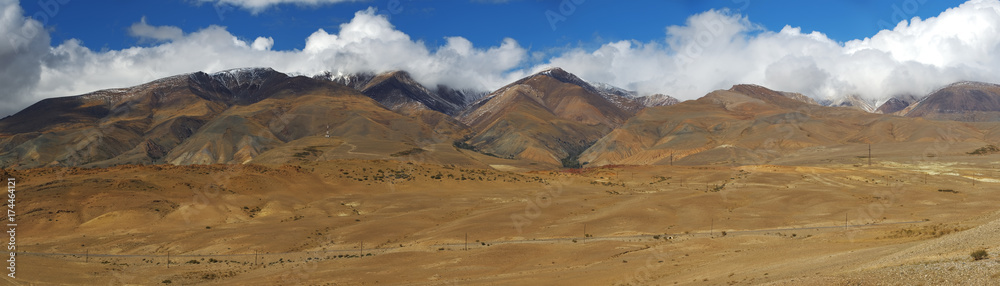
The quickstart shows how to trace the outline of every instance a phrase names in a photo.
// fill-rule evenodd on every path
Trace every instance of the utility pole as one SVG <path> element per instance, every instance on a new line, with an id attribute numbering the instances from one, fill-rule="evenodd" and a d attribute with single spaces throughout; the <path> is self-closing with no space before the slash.
<path id="1" fill-rule="evenodd" d="M 170 260 L 170 254 L 168 250 L 167 255 L 167 259 L 166 263 L 168 269 L 169 268 Z"/>
<path id="2" fill-rule="evenodd" d="M 254 265 L 256 266 L 258 263 L 258 252 L 256 249 L 254 253 L 255 259 Z"/>
<path id="3" fill-rule="evenodd" d="M 871 161 L 872 157 L 871 152 L 871 145 L 869 142 L 868 147 L 868 164 L 870 168 L 871 166 Z"/>
<path id="4" fill-rule="evenodd" d="M 465 251 L 468 251 L 468 233 L 466 233 L 465 236 Z"/>
<path id="5" fill-rule="evenodd" d="M 362 257 L 363 257 L 363 240 L 360 244 L 359 258 Z"/>
<path id="6" fill-rule="evenodd" d="M 583 242 L 585 245 L 587 237 L 586 224 L 584 224 L 584 235 Z"/>
<path id="7" fill-rule="evenodd" d="M 714 236 L 714 218 L 711 219 L 710 236 Z"/>
<path id="8" fill-rule="evenodd" d="M 89 264 L 89 249 L 86 250 L 86 255 L 85 262 L 88 262 Z"/>
<path id="9" fill-rule="evenodd" d="M 673 163 L 674 155 L 675 154 L 671 153 L 670 158 L 670 166 L 673 166 Z"/>

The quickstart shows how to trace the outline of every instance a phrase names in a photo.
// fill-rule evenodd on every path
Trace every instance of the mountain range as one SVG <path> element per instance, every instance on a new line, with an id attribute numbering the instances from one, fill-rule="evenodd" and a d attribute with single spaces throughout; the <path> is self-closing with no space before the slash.
<path id="1" fill-rule="evenodd" d="M 46 99 L 0 121 L 0 167 L 11 168 L 58 166 L 100 167 L 124 164 L 204 164 L 283 163 L 344 158 L 423 160 L 443 163 L 540 168 L 594 166 L 613 164 L 759 164 L 781 157 L 784 151 L 820 146 L 890 142 L 929 142 L 942 139 L 934 130 L 948 129 L 956 140 L 996 141 L 995 122 L 1000 121 L 1000 85 L 969 82 L 954 83 L 923 97 L 897 96 L 876 104 L 851 95 L 837 101 L 817 101 L 803 94 L 777 91 L 754 85 L 739 85 L 684 102 L 663 94 L 643 95 L 607 84 L 588 82 L 558 67 L 534 74 L 493 91 L 458 89 L 440 85 L 428 89 L 404 71 L 311 76 L 291 76 L 266 68 L 243 68 L 214 73 L 197 72 L 169 77 L 133 87 L 103 90 L 81 95 Z"/>

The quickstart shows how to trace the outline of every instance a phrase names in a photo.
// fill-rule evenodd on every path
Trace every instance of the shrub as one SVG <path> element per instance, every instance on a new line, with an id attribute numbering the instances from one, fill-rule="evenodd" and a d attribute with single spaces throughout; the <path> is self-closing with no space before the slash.
<path id="1" fill-rule="evenodd" d="M 454 147 L 467 150 L 476 151 L 476 149 L 474 146 L 463 141 L 454 141 L 453 144 Z"/>
<path id="2" fill-rule="evenodd" d="M 190 264 L 200 264 L 200 261 L 192 259 L 193 260 L 191 260 L 185 263 Z"/>
<path id="3" fill-rule="evenodd" d="M 972 155 L 987 155 L 1000 152 L 1000 147 L 998 147 L 994 145 L 988 145 L 986 146 L 978 149 L 971 152 L 966 153 Z"/>
<path id="4" fill-rule="evenodd" d="M 972 252 L 970 255 L 974 260 L 975 261 L 987 259 L 989 256 L 989 255 L 986 250 L 979 250 Z"/>
<path id="5" fill-rule="evenodd" d="M 171 284 L 172 282 L 172 281 L 168 279 L 169 280 L 163 280 L 162 283 L 165 284 Z"/>
<path id="6" fill-rule="evenodd" d="M 427 151 L 421 148 L 413 148 L 408 150 L 398 152 L 390 155 L 390 157 L 399 157 L 420 154 Z"/>
<path id="7" fill-rule="evenodd" d="M 571 154 L 566 157 L 561 159 L 561 163 L 564 168 L 575 169 L 579 169 L 583 167 L 583 163 L 579 162 L 579 153 L 574 153 L 576 154 Z"/>

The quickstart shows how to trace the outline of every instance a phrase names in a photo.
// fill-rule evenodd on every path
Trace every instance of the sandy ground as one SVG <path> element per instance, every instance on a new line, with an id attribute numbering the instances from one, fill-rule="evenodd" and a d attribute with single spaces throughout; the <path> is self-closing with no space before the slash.
<path id="1" fill-rule="evenodd" d="M 779 165 L 727 166 L 628 166 L 565 171 L 517 171 L 389 161 L 339 160 L 290 165 L 200 166 L 128 166 L 105 169 L 33 169 L 14 172 L 18 185 L 17 279 L 3 278 L 4 283 L 19 285 L 109 284 L 116 285 L 689 285 L 1000 285 L 1000 268 L 995 258 L 1000 254 L 1000 204 L 998 156 L 939 155 L 928 161 L 884 154 L 870 168 L 847 147 L 839 151 L 806 150 L 789 156 Z M 992 258 L 973 262 L 970 252 L 985 248 Z"/>

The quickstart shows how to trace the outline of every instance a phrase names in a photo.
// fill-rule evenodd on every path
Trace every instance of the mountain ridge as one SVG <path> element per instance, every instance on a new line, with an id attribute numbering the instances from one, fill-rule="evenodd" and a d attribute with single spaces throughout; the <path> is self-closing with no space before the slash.
<path id="1" fill-rule="evenodd" d="M 874 111 L 825 107 L 803 94 L 773 90 L 759 85 L 741 84 L 684 102 L 662 94 L 643 96 L 608 84 L 588 82 L 558 67 L 540 71 L 489 93 L 472 90 L 457 90 L 441 85 L 429 90 L 403 71 L 341 75 L 290 76 L 269 68 L 239 68 L 212 73 L 196 72 L 166 77 L 131 87 L 100 90 L 82 95 L 44 99 L 0 121 L 0 165 L 8 167 L 75 166 L 106 166 L 120 164 L 193 164 L 267 162 L 287 162 L 310 158 L 361 158 L 386 159 L 407 150 L 430 150 L 422 158 L 484 165 L 486 161 L 531 162 L 541 168 L 611 164 L 662 164 L 669 154 L 685 163 L 710 163 L 727 151 L 739 163 L 766 161 L 780 156 L 780 151 L 815 146 L 869 142 L 912 142 L 932 140 L 934 135 L 923 126 L 958 128 L 962 138 L 990 138 L 972 126 L 953 126 L 948 122 L 928 121 L 921 118 L 987 123 L 1000 119 L 1000 85 L 963 81 L 942 88 L 925 97 L 900 97 L 887 100 Z M 764 135 L 746 135 L 781 133 L 780 140 Z M 887 112 L 901 107 L 911 98 L 914 102 L 898 111 Z M 843 104 L 859 104 L 857 96 Z M 911 119 L 877 113 L 904 115 Z"/>

